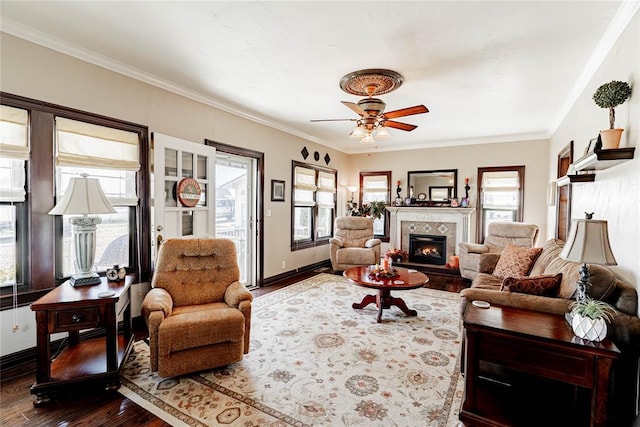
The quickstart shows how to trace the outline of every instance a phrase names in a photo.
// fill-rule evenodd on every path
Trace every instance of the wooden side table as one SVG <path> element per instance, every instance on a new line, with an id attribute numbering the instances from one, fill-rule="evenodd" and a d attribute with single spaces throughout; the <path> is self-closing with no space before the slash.
<path id="1" fill-rule="evenodd" d="M 486 404 L 491 398 L 491 388 L 483 388 L 479 377 L 481 360 L 513 370 L 585 388 L 591 392 L 589 420 L 591 426 L 607 426 L 607 405 L 610 372 L 613 362 L 620 354 L 618 348 L 608 339 L 598 343 L 580 339 L 575 336 L 563 316 L 506 307 L 493 306 L 485 309 L 469 305 L 464 316 L 465 350 L 465 393 L 459 419 L 474 426 L 501 426 L 514 425 L 515 420 L 509 419 L 509 415 L 500 412 L 506 410 L 504 401 L 497 400 L 492 404 Z"/>
<path id="2" fill-rule="evenodd" d="M 68 281 L 62 284 L 31 304 L 31 309 L 35 312 L 37 329 L 37 364 L 36 381 L 31 388 L 31 393 L 35 395 L 33 404 L 38 406 L 51 401 L 57 392 L 71 385 L 75 386 L 91 382 L 101 382 L 106 390 L 116 390 L 120 385 L 120 368 L 131 350 L 134 341 L 131 326 L 130 288 L 135 280 L 135 276 L 127 276 L 124 280 L 117 282 L 110 282 L 103 277 L 100 284 L 77 287 L 73 287 Z M 52 361 L 50 352 L 50 334 L 68 331 L 68 346 Z M 103 328 L 106 335 L 95 338 L 80 339 L 80 330 Z M 122 332 L 118 333 L 118 318 L 122 314 L 124 327 Z"/>

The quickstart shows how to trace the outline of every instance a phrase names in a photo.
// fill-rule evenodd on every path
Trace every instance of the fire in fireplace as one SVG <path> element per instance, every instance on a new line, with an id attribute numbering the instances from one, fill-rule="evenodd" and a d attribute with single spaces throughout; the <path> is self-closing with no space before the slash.
<path id="1" fill-rule="evenodd" d="M 442 265 L 446 265 L 446 236 L 410 234 L 409 249 L 409 261 L 416 263 Z"/>

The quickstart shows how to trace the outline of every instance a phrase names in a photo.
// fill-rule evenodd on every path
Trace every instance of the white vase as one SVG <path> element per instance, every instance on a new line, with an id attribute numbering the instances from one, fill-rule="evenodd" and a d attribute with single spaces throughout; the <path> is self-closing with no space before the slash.
<path id="1" fill-rule="evenodd" d="M 604 318 L 593 319 L 574 313 L 572 321 L 572 327 L 574 334 L 580 338 L 598 342 L 604 340 L 607 334 L 607 324 Z"/>

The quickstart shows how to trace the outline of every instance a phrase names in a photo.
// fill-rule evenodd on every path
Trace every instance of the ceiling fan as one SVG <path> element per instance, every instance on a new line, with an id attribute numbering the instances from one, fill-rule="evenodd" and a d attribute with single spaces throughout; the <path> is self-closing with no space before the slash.
<path id="1" fill-rule="evenodd" d="M 359 118 L 343 119 L 321 119 L 311 120 L 311 122 L 334 121 L 356 121 L 356 126 L 349 136 L 360 140 L 364 143 L 374 143 L 376 138 L 389 137 L 388 127 L 408 131 L 414 130 L 418 126 L 392 120 L 396 118 L 425 113 L 429 111 L 424 105 L 419 105 L 400 109 L 384 113 L 386 105 L 383 101 L 375 96 L 391 92 L 400 86 L 403 81 L 403 77 L 395 71 L 382 69 L 367 69 L 353 72 L 346 75 L 340 80 L 340 86 L 345 92 L 356 95 L 367 96 L 356 103 L 345 101 L 340 101 L 346 106 L 359 115 Z"/>

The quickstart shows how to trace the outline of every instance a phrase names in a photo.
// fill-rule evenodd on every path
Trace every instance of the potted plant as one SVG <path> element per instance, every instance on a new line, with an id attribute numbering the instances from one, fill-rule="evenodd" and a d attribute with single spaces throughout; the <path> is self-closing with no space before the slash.
<path id="1" fill-rule="evenodd" d="M 408 260 L 408 253 L 405 251 L 400 249 L 392 248 L 387 251 L 385 255 L 387 258 L 391 258 L 393 262 L 402 262 Z"/>
<path id="2" fill-rule="evenodd" d="M 616 311 L 612 306 L 605 302 L 587 297 L 583 300 L 578 300 L 570 304 L 572 312 L 572 327 L 574 334 L 580 338 L 592 341 L 601 341 L 607 336 L 607 322 L 612 321 Z"/>
<path id="3" fill-rule="evenodd" d="M 618 148 L 620 141 L 623 129 L 615 128 L 615 107 L 625 102 L 630 96 L 631 92 L 631 88 L 628 83 L 614 80 L 600 86 L 593 95 L 594 102 L 600 107 L 609 109 L 609 120 L 610 128 L 607 130 L 602 130 L 600 134 L 602 142 L 602 149 Z"/>
<path id="4" fill-rule="evenodd" d="M 375 219 L 379 219 L 384 214 L 386 207 L 386 202 L 382 201 L 374 201 L 367 204 L 364 204 L 363 209 L 364 216 L 369 216 Z"/>
<path id="5" fill-rule="evenodd" d="M 386 205 L 385 201 L 374 201 L 367 204 L 363 204 L 359 208 L 356 202 L 351 202 L 347 203 L 347 211 L 349 212 L 349 216 L 355 216 L 370 217 L 374 219 L 378 219 L 381 218 L 385 211 Z"/>

